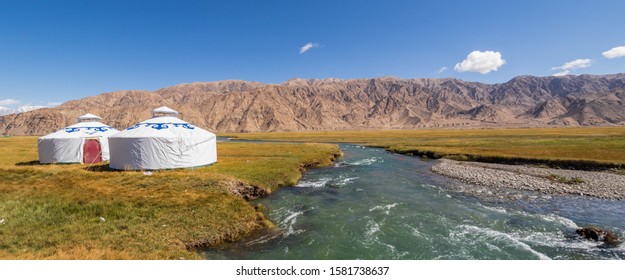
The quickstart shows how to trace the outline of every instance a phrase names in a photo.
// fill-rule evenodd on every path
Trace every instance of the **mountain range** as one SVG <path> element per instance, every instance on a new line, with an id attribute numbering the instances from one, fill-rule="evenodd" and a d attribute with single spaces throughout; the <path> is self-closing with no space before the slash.
<path id="1" fill-rule="evenodd" d="M 235 80 L 182 84 L 153 91 L 141 90 L 126 90 L 107 93 L 66 102 L 54 108 L 46 108 L 0 116 L 0 133 L 12 135 L 42 135 L 75 123 L 78 116 L 89 112 L 101 116 L 104 122 L 121 130 L 150 117 L 152 109 L 165 105 L 180 112 L 182 119 L 208 130 L 223 132 L 389 129 L 407 129 L 443 127 L 520 126 L 600 126 L 625 124 L 625 74 L 605 75 L 571 75 L 554 77 L 518 76 L 504 83 L 488 84 L 449 78 L 428 78 L 406 79 L 387 77 L 364 79 L 292 79 L 280 84 L 272 84 Z"/>

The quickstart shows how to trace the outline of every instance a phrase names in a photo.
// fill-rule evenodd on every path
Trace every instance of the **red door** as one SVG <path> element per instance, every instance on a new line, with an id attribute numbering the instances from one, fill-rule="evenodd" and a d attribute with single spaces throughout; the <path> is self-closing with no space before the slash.
<path id="1" fill-rule="evenodd" d="M 89 164 L 102 162 L 102 155 L 100 142 L 96 139 L 86 139 L 83 146 L 83 163 L 85 163 Z"/>

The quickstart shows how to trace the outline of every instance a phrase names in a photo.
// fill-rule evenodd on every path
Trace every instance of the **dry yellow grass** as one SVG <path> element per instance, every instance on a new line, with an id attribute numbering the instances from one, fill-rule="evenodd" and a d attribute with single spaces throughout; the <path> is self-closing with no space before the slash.
<path id="1" fill-rule="evenodd" d="M 328 166 L 331 162 L 331 157 L 327 154 L 338 155 L 340 152 L 336 145 L 326 145 L 303 143 L 305 144 L 249 143 L 224 143 L 219 151 L 220 162 L 216 165 L 210 166 L 207 170 L 211 172 L 230 175 L 255 185 L 263 187 L 268 190 L 272 191 L 281 186 L 288 185 L 293 185 L 297 183 L 301 177 L 301 168 L 303 165 L 316 166 Z"/>
<path id="2" fill-rule="evenodd" d="M 244 139 L 319 142 L 348 142 L 380 147 L 400 153 L 412 153 L 436 157 L 445 156 L 455 156 L 459 158 L 479 159 L 514 158 L 553 161 L 580 161 L 610 164 L 625 164 L 625 127 L 577 127 L 570 128 L 469 129 L 392 130 L 358 131 L 300 132 L 258 133 L 231 133 L 230 136 Z"/>
<path id="3" fill-rule="evenodd" d="M 22 162 L 35 161 L 38 159 L 37 152 L 37 136 L 25 136 L 23 137 L 0 137 L 0 166 L 9 166 L 13 167 L 17 163 Z"/>
<path id="4" fill-rule="evenodd" d="M 224 185 L 233 180 L 243 181 L 270 190 L 293 183 L 299 178 L 301 166 L 315 163 L 326 164 L 339 151 L 335 145 L 305 144 L 218 143 L 219 162 L 211 166 L 193 169 L 155 172 L 149 177 L 140 172 L 122 172 L 108 171 L 100 165 L 90 170 L 105 170 L 100 172 L 88 171 L 86 165 L 15 165 L 19 163 L 31 163 L 37 160 L 35 137 L 0 138 L 0 218 L 5 220 L 0 226 L 0 259 L 193 259 L 201 257 L 192 250 L 187 250 L 187 245 L 210 244 L 235 239 L 263 225 L 265 221 L 248 202 L 228 192 Z"/>

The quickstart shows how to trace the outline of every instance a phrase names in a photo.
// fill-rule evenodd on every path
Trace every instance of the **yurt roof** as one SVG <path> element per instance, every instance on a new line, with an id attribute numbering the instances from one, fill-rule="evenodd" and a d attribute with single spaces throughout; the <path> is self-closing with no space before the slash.
<path id="1" fill-rule="evenodd" d="M 206 137 L 210 138 L 215 137 L 215 134 L 193 125 L 176 117 L 166 116 L 161 117 L 155 117 L 136 124 L 122 131 L 114 136 L 114 138 L 173 138 L 196 137 Z"/>
<path id="2" fill-rule="evenodd" d="M 93 114 L 88 113 L 79 117 L 78 118 L 79 121 L 84 120 L 101 120 L 102 118 L 98 116 Z"/>
<path id="3" fill-rule="evenodd" d="M 152 111 L 153 115 L 153 116 L 158 115 L 164 115 L 175 116 L 179 114 L 178 112 L 172 109 L 165 106 L 164 106 L 157 108 Z"/>
<path id="4" fill-rule="evenodd" d="M 40 139 L 59 138 L 85 138 L 103 136 L 101 135 L 109 136 L 120 131 L 100 122 L 80 122 L 75 124 L 74 124 L 50 134 L 41 137 Z"/>

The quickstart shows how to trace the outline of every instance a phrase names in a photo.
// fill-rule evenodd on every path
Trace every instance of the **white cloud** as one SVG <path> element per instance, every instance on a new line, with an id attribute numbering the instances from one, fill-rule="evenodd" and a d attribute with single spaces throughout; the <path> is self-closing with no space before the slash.
<path id="1" fill-rule="evenodd" d="M 300 48 L 300 50 L 299 54 L 302 54 L 308 51 L 313 48 L 320 47 L 320 44 L 318 43 L 309 42 Z"/>
<path id="2" fill-rule="evenodd" d="M 568 70 L 563 70 L 565 71 L 561 71 L 553 74 L 552 76 L 562 76 L 567 75 L 571 72 Z"/>
<path id="3" fill-rule="evenodd" d="M 42 108 L 53 107 L 55 107 L 50 104 L 55 102 L 51 102 L 46 105 L 47 106 L 39 105 L 30 105 L 30 104 L 19 106 L 20 107 L 11 106 L 9 105 L 14 105 L 22 103 L 18 100 L 12 99 L 3 99 L 5 100 L 0 100 L 0 116 L 10 114 L 26 112 Z M 6 105 L 7 106 L 2 106 L 2 105 Z"/>
<path id="4" fill-rule="evenodd" d="M 49 107 L 55 107 L 62 104 L 62 102 L 48 102 L 47 105 Z"/>
<path id="5" fill-rule="evenodd" d="M 593 61 L 590 59 L 578 59 L 564 63 L 562 66 L 552 67 L 551 69 L 552 71 L 559 70 L 561 70 L 554 74 L 552 75 L 554 76 L 561 76 L 571 74 L 573 73 L 573 70 L 584 68 L 586 68 L 592 65 Z"/>
<path id="6" fill-rule="evenodd" d="M 0 106 L 0 116 L 7 115 L 7 114 L 11 114 L 14 110 L 3 106 Z"/>
<path id="7" fill-rule="evenodd" d="M 553 66 L 551 70 L 564 70 L 560 72 L 567 72 L 567 75 L 571 71 L 577 69 L 586 68 L 592 65 L 592 60 L 590 59 L 577 59 L 572 61 L 567 62 L 561 66 L 554 67 Z"/>
<path id="8" fill-rule="evenodd" d="M 447 70 L 448 68 L 445 66 L 441 68 L 440 69 L 438 72 L 440 74 Z"/>
<path id="9" fill-rule="evenodd" d="M 21 113 L 43 108 L 47 108 L 49 106 L 33 105 L 23 105 L 25 106 L 21 106 L 16 109 L 16 112 Z"/>
<path id="10" fill-rule="evenodd" d="M 20 103 L 20 101 L 13 99 L 3 99 L 5 100 L 0 100 L 0 106 L 12 105 Z"/>
<path id="11" fill-rule="evenodd" d="M 16 109 L 6 107 L 2 106 L 0 106 L 0 116 L 2 116 L 10 114 L 16 113 Z"/>
<path id="12" fill-rule="evenodd" d="M 461 62 L 455 65 L 454 70 L 458 72 L 478 72 L 482 74 L 486 74 L 492 71 L 497 71 L 500 67 L 506 63 L 506 62 L 502 57 L 500 52 L 490 51 L 486 51 L 482 52 L 477 50 L 472 52 Z"/>
<path id="13" fill-rule="evenodd" d="M 611 59 L 625 56 L 625 46 L 619 46 L 611 49 L 602 53 L 602 55 L 606 58 Z"/>

